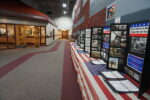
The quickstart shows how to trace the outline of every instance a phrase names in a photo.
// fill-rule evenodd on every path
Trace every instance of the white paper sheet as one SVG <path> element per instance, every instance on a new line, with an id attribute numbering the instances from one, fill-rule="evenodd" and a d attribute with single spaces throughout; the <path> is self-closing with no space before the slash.
<path id="1" fill-rule="evenodd" d="M 121 78 L 125 78 L 117 71 L 105 71 L 101 73 L 107 78 L 113 78 L 111 79 L 118 78 L 116 79 Z"/>
<path id="2" fill-rule="evenodd" d="M 109 81 L 108 81 L 117 91 L 126 92 L 138 92 L 139 90 L 135 85 L 128 80 L 123 80 L 115 81 L 117 80 L 111 81 L 113 80 Z"/>

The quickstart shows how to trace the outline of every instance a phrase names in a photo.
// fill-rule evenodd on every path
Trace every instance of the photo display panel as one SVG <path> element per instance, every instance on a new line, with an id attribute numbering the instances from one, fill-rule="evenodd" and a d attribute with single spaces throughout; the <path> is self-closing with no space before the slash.
<path id="1" fill-rule="evenodd" d="M 108 62 L 108 53 L 110 45 L 110 26 L 105 26 L 103 27 L 102 40 L 102 44 L 101 55 L 101 59 L 105 61 L 106 62 Z"/>
<path id="2" fill-rule="evenodd" d="M 147 46 L 146 48 L 148 36 L 150 23 L 148 22 L 143 22 L 139 23 L 132 24 L 128 27 L 130 28 L 129 31 L 130 31 L 129 33 L 129 37 L 130 47 L 128 53 L 127 59 L 127 63 L 126 72 L 131 76 L 138 81 L 140 81 L 141 77 L 141 74 L 143 69 L 144 61 L 146 50 Z"/>
<path id="3" fill-rule="evenodd" d="M 125 63 L 126 64 L 125 60 L 126 56 L 126 52 L 127 40 L 128 28 L 127 24 L 112 24 L 111 27 L 110 39 L 109 50 L 108 66 L 108 68 L 112 69 L 116 69 L 122 71 L 123 71 L 124 67 Z M 106 47 L 108 46 L 103 46 Z"/>
<path id="4" fill-rule="evenodd" d="M 91 29 L 86 29 L 85 32 L 85 52 L 86 52 L 90 53 L 91 41 Z"/>
<path id="5" fill-rule="evenodd" d="M 80 44 L 80 48 L 84 49 L 85 45 L 85 30 L 81 30 L 81 34 L 80 32 L 81 36 L 81 38 L 80 41 L 81 39 Z"/>
<path id="6" fill-rule="evenodd" d="M 100 58 L 101 42 L 102 36 L 102 28 L 92 28 L 92 32 L 91 43 L 91 55 L 90 53 L 91 57 L 96 58 Z"/>
<path id="7" fill-rule="evenodd" d="M 80 45 L 81 37 L 80 32 L 81 31 L 77 31 L 77 43 L 79 47 Z"/>

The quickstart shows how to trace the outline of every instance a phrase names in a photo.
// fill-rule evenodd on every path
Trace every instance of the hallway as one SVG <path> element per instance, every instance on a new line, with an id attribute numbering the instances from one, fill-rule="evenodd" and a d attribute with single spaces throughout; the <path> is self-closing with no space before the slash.
<path id="1" fill-rule="evenodd" d="M 70 51 L 68 43 L 68 41 L 64 40 L 59 40 L 54 43 L 50 46 L 43 47 L 35 49 L 31 48 L 21 49 L 16 49 L 1 51 L 0 54 L 0 62 L 1 60 L 0 67 L 0 100 L 81 100 L 81 95 L 76 79 L 75 73 L 74 71 L 72 62 L 70 58 Z M 66 85 L 66 83 L 68 83 L 71 85 Z M 69 97 L 67 94 L 68 92 L 70 95 Z M 66 59 L 67 59 L 69 63 L 67 63 Z M 68 81 L 68 76 L 70 77 Z"/>

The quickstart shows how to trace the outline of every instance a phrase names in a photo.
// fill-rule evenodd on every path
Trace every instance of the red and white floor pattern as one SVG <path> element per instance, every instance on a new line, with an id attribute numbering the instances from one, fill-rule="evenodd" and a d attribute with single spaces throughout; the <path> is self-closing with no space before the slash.
<path id="1" fill-rule="evenodd" d="M 143 95 L 140 99 L 136 96 L 138 96 L 138 93 L 121 93 L 121 94 L 113 92 L 111 88 L 105 83 L 101 75 L 92 75 L 88 68 L 87 67 L 85 63 L 90 61 L 92 58 L 89 57 L 89 54 L 83 53 L 79 53 L 78 54 L 77 49 L 81 49 L 74 43 L 70 43 L 71 47 L 71 54 L 73 61 L 74 66 L 78 77 L 77 80 L 79 84 L 80 88 L 82 92 L 82 96 L 84 100 L 150 100 L 150 91 L 147 91 L 149 92 L 143 94 Z M 126 74 L 126 78 L 127 78 L 131 81 L 137 86 L 140 85 L 128 76 Z"/>

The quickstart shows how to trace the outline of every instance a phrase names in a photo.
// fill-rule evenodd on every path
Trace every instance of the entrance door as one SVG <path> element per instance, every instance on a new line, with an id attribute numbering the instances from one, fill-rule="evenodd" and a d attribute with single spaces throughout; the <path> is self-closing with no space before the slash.
<path id="1" fill-rule="evenodd" d="M 35 40 L 35 46 L 39 47 L 40 43 L 40 27 L 36 26 L 35 27 L 35 36 L 34 34 Z"/>
<path id="2" fill-rule="evenodd" d="M 40 45 L 46 45 L 46 28 L 45 27 L 41 27 L 40 42 Z"/>
<path id="3" fill-rule="evenodd" d="M 0 49 L 6 49 L 7 47 L 7 35 L 6 28 L 6 24 L 0 24 Z"/>
<path id="4" fill-rule="evenodd" d="M 7 27 L 8 41 L 8 48 L 15 48 L 16 46 L 16 41 L 15 30 L 14 25 L 8 24 L 7 23 Z"/>
<path id="5" fill-rule="evenodd" d="M 68 31 L 62 31 L 62 38 L 68 38 Z"/>
<path id="6" fill-rule="evenodd" d="M 16 44 L 18 47 L 22 47 L 26 46 L 26 35 L 25 32 L 26 34 L 26 29 L 24 25 L 16 25 Z"/>

